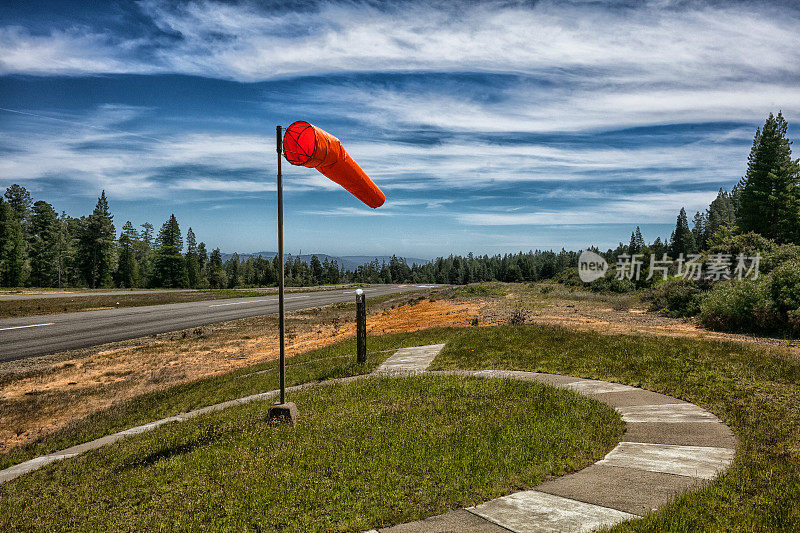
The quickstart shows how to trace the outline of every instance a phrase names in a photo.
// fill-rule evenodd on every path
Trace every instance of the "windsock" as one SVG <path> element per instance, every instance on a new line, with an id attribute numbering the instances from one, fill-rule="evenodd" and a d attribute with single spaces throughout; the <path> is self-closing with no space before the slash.
<path id="1" fill-rule="evenodd" d="M 344 149 L 336 137 L 321 129 L 303 121 L 296 121 L 287 128 L 282 142 L 284 155 L 287 161 L 294 165 L 315 168 L 325 176 L 343 187 L 371 208 L 376 208 L 382 205 L 386 197 L 361 168 Z"/>

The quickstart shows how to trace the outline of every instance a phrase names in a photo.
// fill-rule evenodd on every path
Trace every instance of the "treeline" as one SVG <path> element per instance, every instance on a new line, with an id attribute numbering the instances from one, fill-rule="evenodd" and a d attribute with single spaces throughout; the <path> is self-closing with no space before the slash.
<path id="1" fill-rule="evenodd" d="M 243 261 L 235 254 L 225 262 L 218 248 L 208 253 L 205 243 L 198 243 L 191 227 L 183 238 L 176 216 L 172 215 L 156 234 L 149 222 L 136 227 L 128 220 L 117 235 L 104 191 L 91 215 L 75 218 L 56 212 L 51 204 L 41 200 L 34 202 L 26 188 L 13 184 L 0 199 L 0 287 L 156 287 L 223 288 L 270 286 L 277 284 L 279 260 L 253 256 Z M 629 241 L 601 253 L 611 265 L 623 254 L 653 254 L 660 259 L 666 253 L 673 259 L 725 248 L 739 236 L 752 234 L 778 246 L 800 245 L 800 165 L 792 157 L 786 122 L 780 113 L 768 117 L 763 127 L 757 130 L 748 161 L 748 172 L 729 193 L 721 189 L 707 209 L 694 215 L 691 226 L 684 208 L 680 210 L 672 236 L 646 244 L 637 226 Z M 577 283 L 577 252 L 562 250 L 558 252 L 537 250 L 518 254 L 441 257 L 427 264 L 409 266 L 404 259 L 393 256 L 389 262 L 372 261 L 351 271 L 326 258 L 322 263 L 315 255 L 308 262 L 289 256 L 285 264 L 286 284 L 294 287 L 356 282 L 371 283 L 428 283 L 461 284 L 486 281 L 525 282 L 553 279 Z M 590 285 L 594 290 L 625 290 L 654 284 L 656 280 L 646 280 L 647 264 L 639 283 L 614 279 L 611 271 L 605 280 Z"/>
<path id="2" fill-rule="evenodd" d="M 189 227 L 184 238 L 175 215 L 171 215 L 156 234 L 153 224 L 145 223 L 137 228 L 128 220 L 117 235 L 106 193 L 102 192 L 92 213 L 78 218 L 58 214 L 50 203 L 42 200 L 34 201 L 25 187 L 15 184 L 7 189 L 0 201 L 0 286 L 15 287 L 232 288 L 276 285 L 278 280 L 279 258 L 254 257 L 241 261 L 236 253 L 225 262 L 218 247 L 210 252 Z M 387 262 L 374 261 L 346 271 L 334 259 L 321 261 L 314 255 L 308 262 L 288 256 L 285 263 L 285 281 L 288 286 L 307 286 L 344 283 L 437 283 L 460 284 L 483 281 L 531 281 L 551 278 L 564 268 L 577 266 L 577 254 L 563 250 L 559 253 L 545 251 L 489 256 L 452 256 L 421 265 L 408 265 L 404 259 L 394 256 Z"/>
<path id="3" fill-rule="evenodd" d="M 715 257 L 734 257 L 738 254 L 760 257 L 758 276 L 747 279 L 733 279 L 712 284 L 706 279 L 672 279 L 656 286 L 648 293 L 653 309 L 674 316 L 698 316 L 701 323 L 711 329 L 797 336 L 800 332 L 800 160 L 792 158 L 791 143 L 787 136 L 788 125 L 780 113 L 776 116 L 771 114 L 756 132 L 748 159 L 747 173 L 729 193 L 721 191 L 705 212 L 695 214 L 691 229 L 684 209 L 679 213 L 669 248 L 675 258 L 679 253 L 699 255 L 701 262 L 711 260 Z"/>

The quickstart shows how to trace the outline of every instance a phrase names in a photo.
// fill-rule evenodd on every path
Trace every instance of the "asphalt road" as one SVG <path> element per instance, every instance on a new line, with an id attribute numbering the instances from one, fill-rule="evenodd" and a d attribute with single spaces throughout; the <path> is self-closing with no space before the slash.
<path id="1" fill-rule="evenodd" d="M 184 289 L 154 290 L 125 290 L 93 291 L 58 292 L 42 294 L 0 294 L 0 301 L 12 301 L 34 299 L 71 298 L 80 297 L 103 296 L 122 296 L 142 294 L 172 293 L 177 292 L 198 292 L 194 289 Z"/>
<path id="2" fill-rule="evenodd" d="M 178 330 L 237 319 L 274 313 L 278 311 L 277 295 L 267 295 L 263 297 L 240 298 L 70 313 L 6 319 L 0 320 L 0 362 L 20 359 Z M 354 289 L 346 289 L 294 294 L 287 294 L 285 302 L 287 311 L 305 309 L 355 300 Z M 364 289 L 368 298 L 383 295 L 418 290 L 433 285 L 375 285 Z"/>

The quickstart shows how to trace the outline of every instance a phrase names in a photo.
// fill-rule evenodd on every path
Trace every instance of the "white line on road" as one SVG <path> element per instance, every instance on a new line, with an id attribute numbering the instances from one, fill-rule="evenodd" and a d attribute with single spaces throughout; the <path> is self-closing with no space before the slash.
<path id="1" fill-rule="evenodd" d="M 237 302 L 221 304 L 217 304 L 209 305 L 209 307 L 230 306 L 235 305 L 239 305 L 251 303 L 266 302 L 271 302 L 275 300 L 249 300 L 251 301 Z"/>
<path id="2" fill-rule="evenodd" d="M 0 331 L 11 330 L 27 328 L 38 327 L 45 326 L 54 325 L 54 323 L 44 323 L 42 324 L 38 324 L 28 325 L 9 327 L 4 328 L 0 328 Z"/>
<path id="3" fill-rule="evenodd" d="M 277 302 L 277 297 L 272 299 L 256 300 L 251 300 L 239 302 L 226 303 L 222 304 L 215 304 L 209 305 L 210 308 L 214 307 L 225 306 L 241 305 L 245 304 L 265 302 Z M 309 296 L 289 296 L 284 299 L 288 300 L 309 298 Z"/>

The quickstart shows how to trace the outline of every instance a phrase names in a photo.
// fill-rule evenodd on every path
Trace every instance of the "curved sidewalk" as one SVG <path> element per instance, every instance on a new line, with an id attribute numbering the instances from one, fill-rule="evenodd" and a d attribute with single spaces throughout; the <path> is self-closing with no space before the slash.
<path id="1" fill-rule="evenodd" d="M 731 430 L 711 413 L 693 404 L 665 395 L 621 384 L 562 375 L 502 370 L 427 372 L 426 368 L 443 346 L 436 346 L 400 350 L 379 367 L 376 373 L 394 372 L 443 374 L 534 381 L 571 390 L 609 405 L 619 413 L 626 424 L 626 431 L 621 442 L 600 461 L 580 471 L 548 481 L 531 490 L 518 492 L 471 507 L 418 521 L 373 531 L 397 533 L 476 532 L 496 533 L 509 531 L 520 533 L 591 531 L 641 516 L 664 505 L 681 493 L 699 488 L 727 468 L 733 462 L 736 442 Z"/>
<path id="2" fill-rule="evenodd" d="M 545 482 L 534 489 L 514 493 L 465 509 L 379 530 L 394 533 L 427 532 L 503 532 L 530 533 L 564 531 L 590 531 L 641 516 L 666 504 L 679 494 L 700 487 L 726 469 L 733 460 L 736 442 L 732 432 L 713 414 L 695 405 L 661 394 L 621 384 L 562 375 L 499 370 L 431 372 L 425 370 L 445 345 L 431 345 L 397 350 L 373 374 L 425 373 L 526 380 L 569 389 L 607 404 L 619 412 L 626 425 L 626 431 L 620 443 L 600 461 L 580 471 Z M 275 397 L 278 391 L 271 391 L 221 403 L 135 427 L 51 454 L 30 460 L 0 471 L 0 482 L 7 481 L 51 463 L 109 444 L 126 436 L 145 432 L 169 422 L 182 421 L 213 411 Z M 367 377 L 362 375 L 332 381 L 347 381 Z M 295 390 L 316 385 L 309 383 L 287 389 Z"/>

